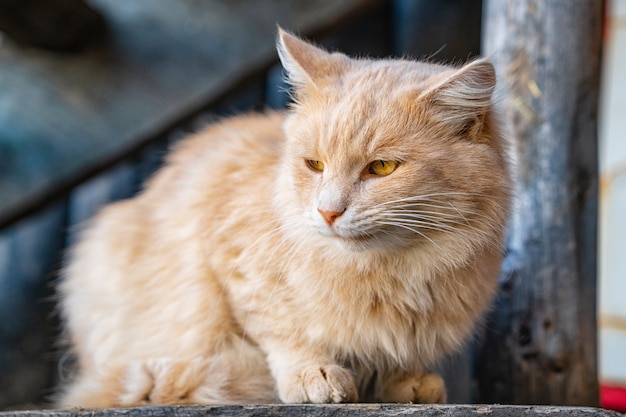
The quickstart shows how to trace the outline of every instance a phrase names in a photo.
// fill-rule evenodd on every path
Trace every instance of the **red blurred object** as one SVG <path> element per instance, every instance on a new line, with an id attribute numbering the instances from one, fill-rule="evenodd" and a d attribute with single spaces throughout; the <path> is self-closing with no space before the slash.
<path id="1" fill-rule="evenodd" d="M 600 404 L 602 408 L 609 409 L 621 412 L 626 412 L 626 387 L 622 387 L 602 385 L 600 388 Z"/>

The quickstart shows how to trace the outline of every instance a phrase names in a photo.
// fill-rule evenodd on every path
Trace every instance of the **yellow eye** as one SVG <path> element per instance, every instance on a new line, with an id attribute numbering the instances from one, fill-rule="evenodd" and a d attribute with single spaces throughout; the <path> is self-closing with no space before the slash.
<path id="1" fill-rule="evenodd" d="M 380 176 L 386 176 L 390 174 L 395 171 L 398 166 L 398 162 L 390 161 L 376 160 L 370 164 L 369 169 L 369 173 Z"/>
<path id="2" fill-rule="evenodd" d="M 313 170 L 321 172 L 324 170 L 324 165 L 321 161 L 313 160 L 306 160 L 307 163 Z"/>

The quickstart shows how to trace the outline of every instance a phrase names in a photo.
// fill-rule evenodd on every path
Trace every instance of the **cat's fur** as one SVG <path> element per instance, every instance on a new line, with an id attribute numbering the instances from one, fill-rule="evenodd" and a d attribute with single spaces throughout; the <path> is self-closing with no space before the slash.
<path id="1" fill-rule="evenodd" d="M 111 406 L 149 403 L 312 402 L 378 401 L 403 402 L 440 402 L 446 398 L 442 378 L 425 370 L 437 360 L 462 345 L 496 290 L 509 197 L 509 186 L 503 141 L 492 103 L 495 75 L 491 64 L 481 59 L 459 68 L 401 60 L 357 60 L 338 53 L 328 53 L 281 31 L 278 50 L 294 91 L 295 104 L 289 112 L 242 116 L 225 120 L 181 142 L 140 196 L 110 205 L 89 223 L 71 254 L 59 290 L 62 314 L 79 367 L 75 380 L 67 387 L 60 404 L 75 406 Z M 384 177 L 371 172 L 371 163 L 378 160 L 398 162 L 397 170 Z M 323 172 L 312 169 L 307 160 L 323 162 Z"/>

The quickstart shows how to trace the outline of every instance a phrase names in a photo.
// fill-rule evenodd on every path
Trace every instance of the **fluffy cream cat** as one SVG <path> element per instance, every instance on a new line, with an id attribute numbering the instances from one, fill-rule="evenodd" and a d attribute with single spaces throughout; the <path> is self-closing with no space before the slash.
<path id="1" fill-rule="evenodd" d="M 277 49 L 292 85 L 295 103 L 289 112 L 233 117 L 181 142 L 142 193 L 133 199 L 109 205 L 87 225 L 69 258 L 60 286 L 61 310 L 79 370 L 59 403 L 68 406 L 120 406 L 150 403 L 321 402 L 379 401 L 384 402 L 444 402 L 443 379 L 425 369 L 464 342 L 496 291 L 504 229 L 509 203 L 509 184 L 504 146 L 491 98 L 495 83 L 493 66 L 481 59 L 459 68 L 401 60 L 352 59 L 340 53 L 329 54 L 281 30 Z"/>

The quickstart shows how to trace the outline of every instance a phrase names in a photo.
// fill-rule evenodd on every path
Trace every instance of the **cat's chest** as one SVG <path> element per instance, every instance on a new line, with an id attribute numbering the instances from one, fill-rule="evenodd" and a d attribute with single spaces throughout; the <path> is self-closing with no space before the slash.
<path id="1" fill-rule="evenodd" d="M 422 290 L 417 286 L 409 286 L 393 283 L 395 277 L 387 277 L 381 282 L 366 282 L 362 276 L 360 282 L 356 281 L 343 287 L 339 285 L 319 291 L 319 303 L 300 310 L 301 314 L 302 332 L 312 345 L 322 345 L 339 357 L 356 357 L 378 362 L 382 356 L 387 361 L 398 363 L 409 363 L 422 348 L 420 340 L 435 329 L 428 326 L 433 307 L 433 300 L 428 290 Z"/>

